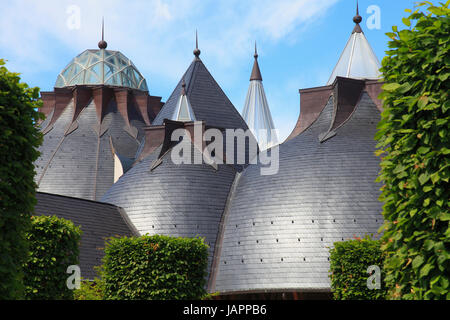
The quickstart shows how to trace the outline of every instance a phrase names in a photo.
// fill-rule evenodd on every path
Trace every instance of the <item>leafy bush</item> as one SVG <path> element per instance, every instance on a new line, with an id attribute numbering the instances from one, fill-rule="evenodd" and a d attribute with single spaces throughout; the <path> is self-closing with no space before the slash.
<path id="1" fill-rule="evenodd" d="M 4 60 L 0 59 L 0 179 L 0 299 L 15 299 L 23 297 L 23 289 L 22 280 L 23 276 L 22 267 L 27 257 L 27 244 L 25 240 L 25 232 L 30 226 L 30 215 L 34 208 L 35 203 L 34 162 L 39 154 L 36 148 L 41 144 L 42 138 L 34 124 L 42 115 L 36 111 L 40 104 L 37 100 L 39 96 L 39 88 L 29 88 L 26 83 L 21 83 L 19 75 L 8 71 L 4 65 Z"/>
<path id="2" fill-rule="evenodd" d="M 334 243 L 334 248 L 330 248 L 330 271 L 331 285 L 334 299 L 339 300 L 378 300 L 385 299 L 387 291 L 383 281 L 383 273 L 381 277 L 380 289 L 368 289 L 367 282 L 370 275 L 367 271 L 369 266 L 376 265 L 382 270 L 383 262 L 383 255 L 380 247 L 382 242 L 378 240 L 372 240 L 368 237 L 362 239 L 358 238 L 351 240 Z"/>
<path id="3" fill-rule="evenodd" d="M 106 299 L 118 299 L 141 300 L 148 299 L 155 300 L 178 299 L 201 299 L 206 293 L 204 287 L 206 283 L 207 252 L 208 246 L 204 243 L 202 238 L 176 238 L 165 236 L 155 235 L 136 237 L 110 238 L 106 245 L 103 261 L 102 280 L 104 284 L 104 294 Z"/>
<path id="4" fill-rule="evenodd" d="M 25 275 L 24 279 L 26 299 L 73 299 L 73 291 L 67 288 L 66 282 L 70 274 L 67 274 L 67 267 L 71 265 L 77 265 L 79 252 L 78 246 L 81 236 L 81 232 L 80 228 L 75 226 L 71 221 L 53 216 L 32 216 L 32 227 L 30 231 L 27 235 L 30 250 L 28 262 L 25 266 Z"/>
<path id="5" fill-rule="evenodd" d="M 93 280 L 95 281 L 88 281 L 86 280 L 81 282 L 81 288 L 79 289 L 74 290 L 74 299 L 77 300 L 103 300 L 103 288 L 102 281 L 98 279 Z"/>
<path id="6" fill-rule="evenodd" d="M 384 110 L 376 137 L 379 141 L 382 168 L 378 180 L 384 183 L 380 200 L 384 202 L 383 213 L 385 219 L 382 249 L 386 251 L 387 257 L 385 267 L 387 284 L 390 288 L 390 297 L 397 299 L 450 299 L 449 283 L 450 255 L 449 203 L 450 193 L 449 183 L 450 171 L 449 155 L 450 151 L 450 101 L 449 97 L 450 81 L 450 17 L 449 1 L 444 5 L 434 6 L 429 2 L 419 4 L 426 7 L 425 12 L 414 11 L 409 17 L 402 19 L 407 26 L 416 26 L 400 31 L 394 25 L 392 33 L 386 33 L 393 40 L 389 42 L 389 50 L 382 62 L 382 70 L 385 82 L 383 86 L 384 91 L 380 96 L 384 101 Z"/>

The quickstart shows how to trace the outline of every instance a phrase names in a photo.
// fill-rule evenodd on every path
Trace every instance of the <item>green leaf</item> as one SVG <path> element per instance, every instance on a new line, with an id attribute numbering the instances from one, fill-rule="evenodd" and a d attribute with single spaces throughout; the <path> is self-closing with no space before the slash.
<path id="1" fill-rule="evenodd" d="M 421 154 L 425 154 L 429 152 L 432 149 L 429 147 L 420 147 L 417 151 L 417 153 Z"/>
<path id="2" fill-rule="evenodd" d="M 382 88 L 383 90 L 388 91 L 394 91 L 398 89 L 401 85 L 397 83 L 387 83 L 382 86 Z"/>
<path id="3" fill-rule="evenodd" d="M 407 27 L 411 26 L 411 24 L 410 19 L 406 18 L 402 18 L 403 23 L 407 26 L 409 26 Z"/>
<path id="4" fill-rule="evenodd" d="M 421 185 L 425 184 L 430 178 L 430 175 L 428 173 L 424 173 L 420 175 L 418 179 Z"/>
<path id="5" fill-rule="evenodd" d="M 420 275 L 419 275 L 421 278 L 427 276 L 432 269 L 434 268 L 432 264 L 426 264 L 426 265 L 422 267 L 420 271 Z"/>
<path id="6" fill-rule="evenodd" d="M 416 269 L 422 265 L 424 261 L 424 258 L 421 256 L 417 256 L 413 259 L 412 263 L 412 267 L 415 269 Z"/>
<path id="7" fill-rule="evenodd" d="M 435 172 L 437 173 L 433 173 L 430 177 L 433 184 L 435 184 L 440 180 L 439 173 L 440 172 Z"/>
<path id="8" fill-rule="evenodd" d="M 429 100 L 430 99 L 426 96 L 423 96 L 419 98 L 418 102 L 418 106 L 421 110 L 422 109 L 428 104 Z"/>
<path id="9" fill-rule="evenodd" d="M 441 221 L 450 221 L 450 213 L 448 212 L 440 212 L 437 218 Z"/>

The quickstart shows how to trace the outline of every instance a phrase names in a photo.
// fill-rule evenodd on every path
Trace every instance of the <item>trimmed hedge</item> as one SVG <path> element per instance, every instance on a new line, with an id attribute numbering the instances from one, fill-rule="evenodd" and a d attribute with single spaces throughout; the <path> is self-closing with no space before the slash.
<path id="1" fill-rule="evenodd" d="M 201 238 L 177 238 L 159 235 L 149 236 L 145 235 L 140 237 L 111 238 L 107 241 L 103 261 L 102 277 L 105 299 L 150 300 L 185 299 L 200 299 L 206 295 L 205 289 L 208 247 Z"/>
<path id="2" fill-rule="evenodd" d="M 71 275 L 66 273 L 68 265 L 78 265 L 78 260 L 79 250 L 78 245 L 81 238 L 81 230 L 70 221 L 52 216 L 32 216 L 32 227 L 27 236 L 30 250 L 28 262 L 25 266 L 25 275 L 24 279 L 26 299 L 50 299 L 55 300 L 73 298 L 73 290 L 68 289 L 66 284 L 67 278 Z"/>
<path id="3" fill-rule="evenodd" d="M 330 271 L 331 285 L 334 299 L 339 300 L 380 300 L 385 299 L 387 290 L 383 282 L 384 274 L 382 273 L 383 261 L 383 255 L 380 247 L 382 242 L 378 240 L 372 240 L 368 237 L 362 239 L 358 238 L 351 240 L 334 243 L 334 248 L 330 248 Z M 368 289 L 367 282 L 370 275 L 367 271 L 368 267 L 374 265 L 379 266 L 381 273 L 381 289 Z"/>
<path id="4" fill-rule="evenodd" d="M 390 297 L 396 299 L 450 299 L 450 213 L 449 209 L 450 189 L 449 185 L 450 171 L 450 18 L 449 1 L 439 6 L 433 6 L 429 1 L 418 4 L 425 9 L 419 8 L 408 17 L 403 19 L 407 29 L 399 31 L 395 25 L 392 32 L 386 34 L 393 40 L 389 42 L 389 50 L 382 62 L 382 70 L 385 81 L 380 98 L 384 100 L 384 110 L 376 135 L 381 149 L 378 154 L 382 156 L 380 176 L 377 180 L 384 183 L 380 200 L 384 202 L 383 213 L 385 222 L 383 239 L 385 243 L 382 248 L 387 254 L 385 268 L 387 274 L 386 282 L 390 289 Z"/>
<path id="5" fill-rule="evenodd" d="M 30 228 L 30 215 L 34 208 L 35 202 L 34 162 L 38 157 L 37 147 L 41 144 L 42 136 L 39 131 L 33 124 L 43 116 L 35 110 L 40 106 L 39 95 L 39 88 L 29 88 L 26 83 L 21 83 L 19 74 L 9 72 L 5 66 L 4 60 L 0 59 L 0 207 L 0 299 L 16 299 L 23 298 L 23 272 L 22 267 L 27 258 L 27 244 L 25 240 L 25 232 Z"/>
<path id="6" fill-rule="evenodd" d="M 93 280 L 95 281 L 90 281 L 86 280 L 82 281 L 80 289 L 78 289 L 74 290 L 74 299 L 77 300 L 103 300 L 103 285 L 101 280 L 97 279 Z"/>

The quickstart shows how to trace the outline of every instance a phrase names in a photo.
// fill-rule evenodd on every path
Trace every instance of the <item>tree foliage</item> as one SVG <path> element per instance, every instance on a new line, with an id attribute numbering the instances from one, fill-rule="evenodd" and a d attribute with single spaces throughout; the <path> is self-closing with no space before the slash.
<path id="1" fill-rule="evenodd" d="M 386 34 L 393 40 L 389 42 L 389 50 L 382 62 L 382 70 L 385 82 L 383 86 L 384 91 L 380 96 L 384 101 L 384 109 L 376 137 L 379 142 L 382 169 L 378 179 L 384 183 L 380 200 L 384 202 L 383 213 L 385 219 L 383 241 L 383 249 L 387 254 L 385 266 L 387 284 L 390 288 L 390 297 L 396 299 L 450 299 L 449 283 L 450 261 L 449 199 L 450 195 L 449 181 L 450 175 L 449 155 L 450 151 L 450 102 L 449 98 L 450 80 L 450 23 L 449 8 L 450 1 L 437 7 L 427 1 L 420 4 L 416 11 L 406 10 L 412 14 L 402 20 L 408 28 L 400 31 L 395 25 L 392 32 Z"/>
<path id="2" fill-rule="evenodd" d="M 369 289 L 367 282 L 370 275 L 367 271 L 369 266 L 378 266 L 381 272 L 384 260 L 383 254 L 380 247 L 381 245 L 381 240 L 372 240 L 368 237 L 362 239 L 358 238 L 351 240 L 334 243 L 334 247 L 330 249 L 330 275 L 333 298 L 337 300 L 381 300 L 386 298 L 386 287 L 382 281 L 384 274 L 380 273 L 380 288 Z"/>
<path id="3" fill-rule="evenodd" d="M 66 282 L 70 274 L 67 274 L 67 268 L 71 265 L 78 265 L 79 249 L 79 244 L 81 237 L 81 229 L 68 220 L 54 216 L 32 216 L 32 228 L 27 234 L 27 240 L 29 244 L 29 256 L 28 261 L 25 266 L 25 274 L 24 279 L 26 298 L 29 299 L 50 300 L 69 299 L 73 299 L 73 291 L 68 288 Z"/>
<path id="4" fill-rule="evenodd" d="M 42 137 L 39 131 L 34 125 L 42 115 L 36 109 L 41 105 L 38 100 L 39 94 L 39 88 L 29 88 L 26 83 L 21 83 L 19 75 L 8 71 L 3 60 L 0 60 L 0 193 L 0 299 L 15 299 L 23 297 L 23 289 L 22 280 L 23 276 L 22 267 L 27 257 L 27 244 L 25 240 L 25 233 L 30 226 L 30 216 L 35 204 L 34 162 L 39 155 L 37 148 L 41 143 Z"/>
<path id="5" fill-rule="evenodd" d="M 156 235 L 152 236 L 111 238 L 107 243 L 103 260 L 102 281 L 103 281 L 104 297 L 108 299 L 147 300 L 188 299 L 199 299 L 205 296 L 206 271 L 208 252 L 208 247 L 201 238 L 176 238 L 165 236 Z"/>

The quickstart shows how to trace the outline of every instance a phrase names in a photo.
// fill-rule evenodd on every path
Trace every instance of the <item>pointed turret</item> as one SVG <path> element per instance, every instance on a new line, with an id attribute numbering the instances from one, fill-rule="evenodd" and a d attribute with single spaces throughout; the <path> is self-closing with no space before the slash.
<path id="1" fill-rule="evenodd" d="M 172 117 L 171 120 L 184 122 L 195 121 L 195 117 L 187 96 L 186 95 L 186 85 L 184 79 L 182 81 L 182 90 Z"/>
<path id="2" fill-rule="evenodd" d="M 195 48 L 193 52 L 195 57 L 177 85 L 167 101 L 152 123 L 154 125 L 163 125 L 165 119 L 172 119 L 178 107 L 183 89 L 185 98 L 188 101 L 192 111 L 192 115 L 198 121 L 205 121 L 209 126 L 234 129 L 241 128 L 245 130 L 248 128 L 244 120 L 207 69 L 200 57 L 200 50 L 198 47 L 197 31 Z"/>
<path id="3" fill-rule="evenodd" d="M 356 14 L 352 20 L 356 24 L 348 41 L 326 85 L 332 84 L 337 76 L 358 79 L 378 79 L 382 76 L 379 70 L 381 67 L 380 63 L 365 36 L 360 25 L 362 18 L 359 14 L 359 7 L 357 2 Z"/>
<path id="4" fill-rule="evenodd" d="M 258 56 L 255 42 L 254 63 L 250 79 L 250 83 L 243 111 L 243 117 L 253 134 L 256 138 L 260 149 L 264 150 L 277 144 L 278 140 L 274 129 L 275 129 L 267 101 L 262 82 L 262 78 L 257 59 Z"/>

